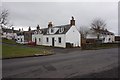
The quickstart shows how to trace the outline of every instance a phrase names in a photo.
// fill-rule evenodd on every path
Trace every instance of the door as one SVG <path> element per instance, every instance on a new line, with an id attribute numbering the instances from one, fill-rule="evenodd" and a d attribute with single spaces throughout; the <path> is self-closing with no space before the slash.
<path id="1" fill-rule="evenodd" d="M 52 39 L 52 46 L 54 46 L 54 36 Z"/>
<path id="2" fill-rule="evenodd" d="M 37 39 L 35 37 L 35 46 L 37 43 Z"/>

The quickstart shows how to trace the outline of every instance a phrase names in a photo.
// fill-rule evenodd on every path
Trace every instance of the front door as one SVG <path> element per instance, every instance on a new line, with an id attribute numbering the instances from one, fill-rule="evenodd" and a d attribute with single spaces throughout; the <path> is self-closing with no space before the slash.
<path id="1" fill-rule="evenodd" d="M 37 44 L 37 39 L 35 37 L 35 44 Z"/>
<path id="2" fill-rule="evenodd" d="M 52 39 L 52 46 L 54 46 L 54 36 Z"/>

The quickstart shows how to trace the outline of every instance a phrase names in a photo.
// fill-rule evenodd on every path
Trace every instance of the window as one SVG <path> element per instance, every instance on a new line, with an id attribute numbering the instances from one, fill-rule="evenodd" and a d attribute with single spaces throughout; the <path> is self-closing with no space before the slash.
<path id="1" fill-rule="evenodd" d="M 62 33 L 64 30 L 64 28 L 59 28 L 59 33 Z"/>
<path id="2" fill-rule="evenodd" d="M 39 43 L 41 41 L 40 37 L 39 39 Z"/>
<path id="3" fill-rule="evenodd" d="M 110 37 L 109 40 L 110 42 Z"/>
<path id="4" fill-rule="evenodd" d="M 105 41 L 105 38 L 103 38 L 103 41 Z"/>
<path id="5" fill-rule="evenodd" d="M 60 27 L 59 32 L 62 32 Z"/>
<path id="6" fill-rule="evenodd" d="M 21 37 L 21 41 L 22 43 L 22 39 Z"/>
<path id="7" fill-rule="evenodd" d="M 46 42 L 49 42 L 48 36 L 46 39 Z"/>
<path id="8" fill-rule="evenodd" d="M 55 32 L 53 31 L 55 30 L 51 29 L 51 33 Z"/>
<path id="9" fill-rule="evenodd" d="M 58 42 L 61 43 L 61 37 L 58 37 Z"/>
<path id="10" fill-rule="evenodd" d="M 19 41 L 19 38 L 18 39 Z"/>
<path id="11" fill-rule="evenodd" d="M 47 30 L 47 34 L 49 34 L 49 30 Z"/>

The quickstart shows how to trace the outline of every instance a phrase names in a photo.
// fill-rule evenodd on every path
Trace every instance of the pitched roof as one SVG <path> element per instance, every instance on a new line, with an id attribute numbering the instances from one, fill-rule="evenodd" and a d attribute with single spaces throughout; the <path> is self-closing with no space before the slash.
<path id="1" fill-rule="evenodd" d="M 55 26 L 51 28 L 59 28 L 54 34 L 64 34 L 69 30 L 71 26 L 69 24 L 67 25 Z M 50 35 L 52 34 L 47 34 L 47 32 L 49 28 L 42 28 L 44 29 L 39 29 L 41 30 L 43 35 Z M 62 28 L 64 28 L 64 31 L 60 33 L 59 33 L 59 29 Z M 36 31 L 38 30 L 35 30 L 32 32 Z"/>
<path id="2" fill-rule="evenodd" d="M 13 32 L 16 33 L 20 32 L 18 30 L 14 30 L 5 28 L 2 28 L 3 33 L 4 32 L 11 33 Z"/>
<path id="3" fill-rule="evenodd" d="M 104 29 L 106 30 L 103 29 L 99 30 L 100 35 L 101 34 L 108 35 L 113 35 L 115 34 L 111 32 L 106 29 Z M 94 34 L 94 32 L 95 31 L 91 30 L 90 31 L 89 33 L 92 33 Z M 90 32 L 92 31 L 93 31 L 93 32 Z"/>
<path id="4" fill-rule="evenodd" d="M 64 25 L 60 26 L 55 26 L 59 28 L 64 28 L 64 31 L 61 33 L 59 33 L 59 29 L 55 34 L 66 34 L 66 33 L 70 28 L 72 26 L 68 25 Z"/>
<path id="5" fill-rule="evenodd" d="M 30 31 L 26 31 L 18 32 L 17 35 L 22 35 L 32 33 L 36 30 L 32 30 Z"/>

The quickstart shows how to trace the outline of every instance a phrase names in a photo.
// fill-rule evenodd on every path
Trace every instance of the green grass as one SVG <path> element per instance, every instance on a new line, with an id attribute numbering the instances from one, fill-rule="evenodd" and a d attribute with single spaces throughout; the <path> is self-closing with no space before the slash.
<path id="1" fill-rule="evenodd" d="M 2 58 L 9 58 L 20 57 L 33 56 L 36 54 L 47 55 L 53 54 L 52 50 L 48 48 L 46 48 L 43 46 L 32 46 L 22 45 L 18 44 L 20 45 L 16 44 L 18 45 L 12 45 L 17 43 L 13 42 L 15 41 L 9 40 L 4 40 L 1 42 L 8 43 L 10 44 L 2 44 Z"/>
<path id="2" fill-rule="evenodd" d="M 2 39 L 3 44 L 4 43 L 13 44 L 17 44 L 14 40 Z"/>

